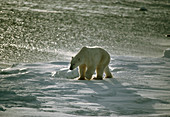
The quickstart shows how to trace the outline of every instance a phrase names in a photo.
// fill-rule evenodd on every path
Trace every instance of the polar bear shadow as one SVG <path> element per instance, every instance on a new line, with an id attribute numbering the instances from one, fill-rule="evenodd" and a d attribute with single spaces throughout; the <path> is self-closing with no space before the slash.
<path id="1" fill-rule="evenodd" d="M 91 103 L 97 103 L 102 106 L 107 110 L 109 111 L 111 115 L 117 113 L 115 114 L 122 115 L 141 114 L 150 114 L 155 112 L 153 106 L 158 100 L 151 99 L 149 98 L 145 98 L 137 94 L 137 92 L 133 90 L 130 90 L 128 86 L 124 86 L 115 78 L 111 78 L 113 79 L 105 79 L 101 81 L 91 80 L 93 81 L 86 81 L 83 83 L 87 84 L 88 87 L 95 92 L 95 93 L 91 95 L 91 97 L 86 100 L 90 102 Z"/>

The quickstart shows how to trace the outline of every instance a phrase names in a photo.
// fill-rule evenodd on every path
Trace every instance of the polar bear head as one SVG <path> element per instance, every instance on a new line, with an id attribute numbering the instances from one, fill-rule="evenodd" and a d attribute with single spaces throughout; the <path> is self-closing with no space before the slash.
<path id="1" fill-rule="evenodd" d="M 85 63 L 86 58 L 87 54 L 87 47 L 83 47 L 74 58 L 73 56 L 71 62 L 70 70 L 72 70 L 81 65 Z"/>
<path id="2" fill-rule="evenodd" d="M 81 58 L 77 56 L 73 57 L 72 58 L 70 68 L 70 70 L 72 70 L 79 66 L 83 63 L 82 58 Z"/>

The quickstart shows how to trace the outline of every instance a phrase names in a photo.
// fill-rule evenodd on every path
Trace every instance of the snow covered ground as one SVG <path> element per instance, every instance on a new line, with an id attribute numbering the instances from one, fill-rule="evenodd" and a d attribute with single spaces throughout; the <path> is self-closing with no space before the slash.
<path id="1" fill-rule="evenodd" d="M 25 64 L 21 64 L 15 65 L 10 68 L 0 70 L 0 84 L 0 115 L 8 117 L 13 116 L 42 116 L 46 117 L 49 116 L 53 117 L 58 116 L 70 117 L 79 116 L 122 116 L 124 117 L 149 116 L 153 117 L 158 116 L 170 116 L 170 59 L 166 58 L 143 58 L 139 57 L 117 56 L 113 56 L 110 65 L 111 71 L 115 77 L 111 79 L 106 79 L 99 81 L 94 80 L 88 81 L 81 81 L 74 79 L 79 76 L 77 70 L 71 71 L 68 70 L 69 62 L 53 62 L 45 63 Z"/>
<path id="2" fill-rule="evenodd" d="M 169 51 L 170 45 L 170 39 L 164 35 L 169 34 L 170 28 L 169 26 L 170 22 L 170 5 L 169 0 L 1 0 L 0 3 L 0 117 L 21 117 L 26 116 L 61 117 L 101 116 L 144 117 L 148 116 L 153 117 L 158 116 L 170 116 L 170 55 Z M 77 70 L 69 71 L 68 68 L 71 56 L 76 54 L 83 46 L 100 46 L 109 52 L 112 58 L 110 65 L 111 71 L 114 76 L 114 79 L 105 79 L 101 81 L 79 81 L 75 79 L 78 75 Z M 166 54 L 163 56 L 164 49 Z"/>

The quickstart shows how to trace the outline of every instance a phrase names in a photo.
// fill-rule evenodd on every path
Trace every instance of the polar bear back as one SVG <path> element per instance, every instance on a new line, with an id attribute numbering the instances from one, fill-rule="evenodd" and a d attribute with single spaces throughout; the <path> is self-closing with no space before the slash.
<path id="1" fill-rule="evenodd" d="M 86 61 L 85 61 L 87 65 L 90 65 L 92 64 L 95 65 L 93 64 L 98 65 L 100 63 L 106 62 L 109 63 L 110 61 L 110 56 L 108 52 L 101 48 L 95 48 L 97 47 L 93 48 L 83 47 L 78 54 L 78 55 L 83 56 L 86 58 Z"/>

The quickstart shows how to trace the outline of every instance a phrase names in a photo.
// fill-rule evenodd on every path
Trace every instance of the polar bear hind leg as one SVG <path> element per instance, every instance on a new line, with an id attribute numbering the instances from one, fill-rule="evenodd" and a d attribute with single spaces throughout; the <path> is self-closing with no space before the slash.
<path id="1" fill-rule="evenodd" d="M 113 78 L 113 77 L 108 66 L 106 66 L 105 71 L 104 71 L 106 75 L 105 78 Z"/>
<path id="2" fill-rule="evenodd" d="M 97 77 L 92 79 L 96 80 L 103 80 L 104 67 L 102 66 L 98 66 L 96 70 L 97 72 Z"/>

